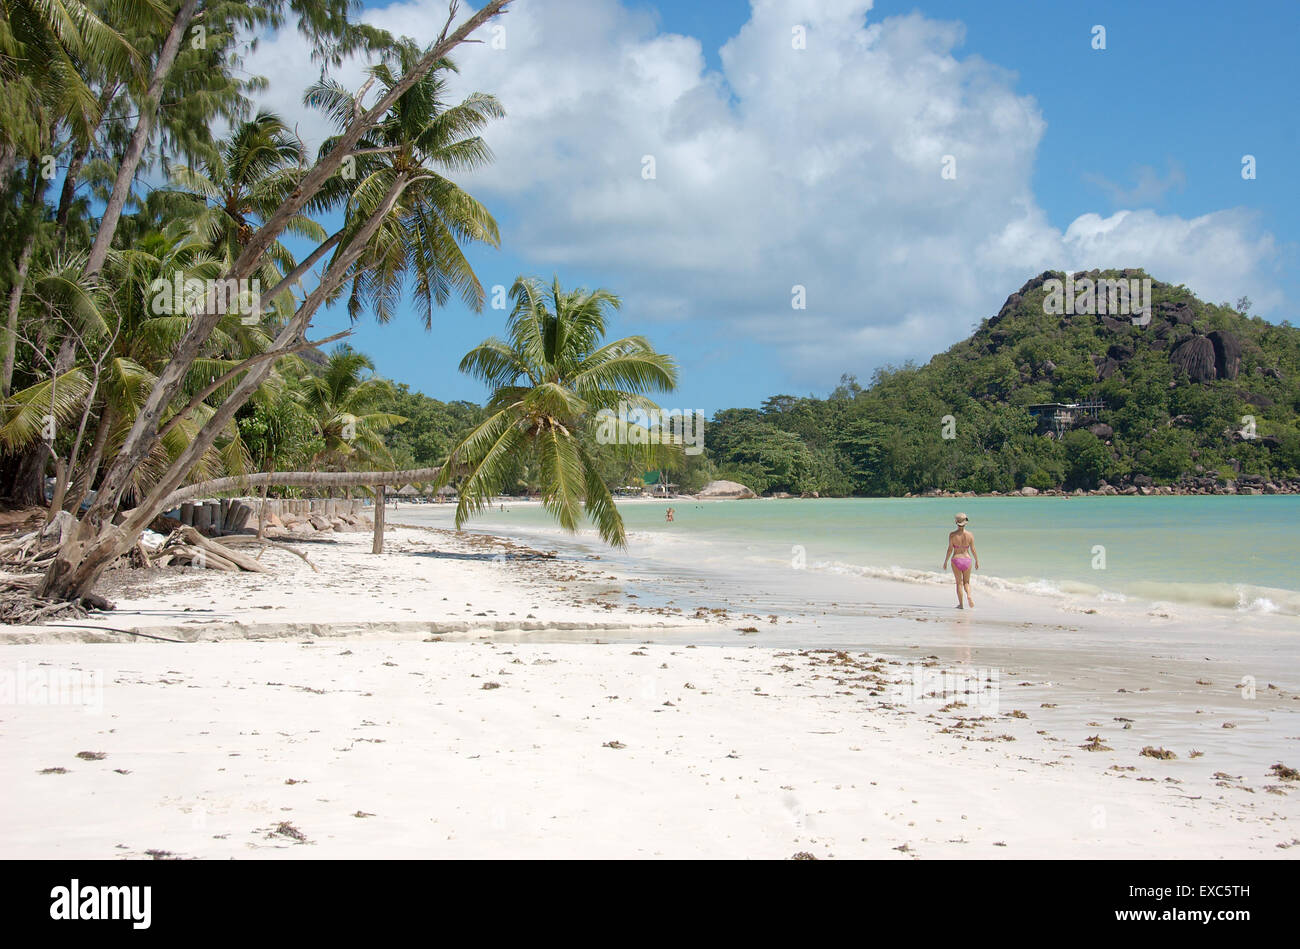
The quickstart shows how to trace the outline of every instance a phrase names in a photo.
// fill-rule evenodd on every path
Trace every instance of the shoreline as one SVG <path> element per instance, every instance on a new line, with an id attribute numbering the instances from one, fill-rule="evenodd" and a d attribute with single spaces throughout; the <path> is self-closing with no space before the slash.
<path id="1" fill-rule="evenodd" d="M 1283 859 L 1300 855 L 1300 784 L 1271 767 L 1300 765 L 1300 683 L 1259 672 L 1283 666 L 1262 652 L 1243 667 L 1240 652 L 1139 639 L 1108 646 L 1088 629 L 1109 630 L 1115 617 L 1001 617 L 1012 605 L 987 592 L 979 616 L 880 600 L 846 626 L 868 646 L 835 646 L 816 615 L 760 616 L 703 589 L 688 608 L 654 605 L 646 571 L 571 547 L 558 553 L 508 537 L 394 524 L 381 555 L 370 554 L 368 533 L 299 540 L 320 573 L 287 552 L 266 551 L 272 575 L 172 568 L 113 570 L 104 588 L 121 609 L 73 627 L 6 628 L 0 636 L 0 684 L 27 690 L 0 704 L 0 753 L 10 765 L 9 807 L 0 813 L 0 852 L 12 858 L 689 857 L 786 858 L 798 853 L 844 858 L 1221 856 Z M 68 675 L 99 685 L 98 704 L 38 700 L 29 680 Z M 161 642 L 104 631 L 128 626 L 155 637 L 172 631 L 185 642 Z M 1240 686 L 1246 668 L 1260 675 L 1248 702 Z M 1147 747 L 1174 754 L 1168 761 L 1142 754 Z"/>
<path id="2" fill-rule="evenodd" d="M 274 542 L 302 551 L 307 561 L 270 547 L 263 555 L 271 573 L 228 573 L 183 567 L 154 568 L 118 567 L 106 572 L 100 588 L 116 609 L 79 620 L 32 626 L 0 625 L 0 644 L 55 642 L 112 642 L 134 633 L 168 637 L 185 642 L 290 638 L 296 636 L 390 635 L 400 637 L 509 632 L 529 633 L 593 630 L 701 629 L 710 621 L 628 602 L 623 593 L 627 579 L 595 558 L 567 559 L 522 544 L 510 538 L 428 526 L 390 524 L 385 533 L 385 553 L 371 554 L 371 532 L 300 535 L 277 533 Z M 453 600 L 451 590 L 468 597 Z"/>
<path id="3" fill-rule="evenodd" d="M 701 503 L 747 501 L 802 500 L 874 500 L 1048 497 L 1066 498 L 1091 497 L 1152 497 L 1253 496 L 1300 495 L 1300 481 L 1289 484 L 1271 483 L 1261 477 L 1259 481 L 1235 480 L 1231 481 L 1217 480 L 1213 487 L 1189 487 L 1147 484 L 1129 484 L 1119 487 L 1109 484 L 1093 489 L 1039 489 L 1028 487 L 1006 492 L 951 491 L 944 489 L 932 489 L 921 493 L 910 492 L 899 495 L 822 495 L 818 493 L 798 495 L 782 492 L 744 497 L 703 496 L 680 493 L 663 496 L 615 496 L 615 502 L 637 504 L 688 501 Z M 492 503 L 539 504 L 539 498 L 528 496 L 501 496 Z M 403 498 L 400 503 L 413 507 L 455 507 L 455 502 L 418 502 Z"/>
<path id="4" fill-rule="evenodd" d="M 749 508 L 681 501 L 626 504 L 625 519 L 635 539 L 637 566 L 661 575 L 716 570 L 737 583 L 748 572 L 765 572 L 779 589 L 788 587 L 796 569 L 805 576 L 828 571 L 845 577 L 849 590 L 828 590 L 830 600 L 853 599 L 857 590 L 893 587 L 893 600 L 916 596 L 933 601 L 935 586 L 952 587 L 952 577 L 926 547 L 924 524 L 951 525 L 952 512 L 965 508 L 988 533 L 979 532 L 982 553 L 1002 552 L 976 574 L 981 587 L 1010 595 L 1024 594 L 1018 605 L 1037 614 L 1037 605 L 1056 603 L 1067 613 L 1123 613 L 1219 626 L 1228 616 L 1251 623 L 1283 623 L 1300 613 L 1300 587 L 1285 566 L 1287 556 L 1276 527 L 1295 516 L 1294 498 L 1285 496 L 1248 503 L 1187 497 L 1135 506 L 1120 500 L 1028 508 L 1004 497 L 958 501 L 948 498 L 822 498 L 823 506 L 807 508 L 794 500 Z M 547 522 L 535 504 L 506 505 L 506 512 L 488 511 L 466 525 L 467 530 L 523 537 L 532 542 L 595 552 L 599 549 L 590 530 L 566 536 Z M 1180 530 L 1189 518 L 1203 517 L 1211 532 L 1203 540 L 1222 552 L 1213 563 L 1178 554 L 1171 558 L 1155 543 L 1161 530 Z M 397 516 L 421 524 L 450 525 L 451 512 L 433 505 L 408 508 Z M 677 526 L 664 527 L 660 513 L 665 505 L 678 507 Z M 748 584 L 766 601 L 772 585 Z M 1055 530 L 1063 542 L 1049 546 L 1043 539 Z M 1257 533 L 1233 526 L 1238 522 L 1259 525 Z"/>

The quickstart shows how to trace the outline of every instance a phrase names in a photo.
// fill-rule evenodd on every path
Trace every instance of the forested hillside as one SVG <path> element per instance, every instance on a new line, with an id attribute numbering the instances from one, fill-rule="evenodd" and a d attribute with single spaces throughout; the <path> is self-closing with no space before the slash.
<path id="1" fill-rule="evenodd" d="M 1249 302 L 1214 305 L 1199 300 L 1185 287 L 1152 281 L 1150 322 L 1138 326 L 1127 316 L 1056 314 L 1044 305 L 1052 281 L 1066 275 L 1048 272 L 1031 279 L 969 337 L 921 366 L 910 364 L 877 372 L 865 389 L 848 375 L 827 399 L 774 396 L 759 408 L 718 411 L 706 433 L 709 460 L 719 476 L 744 482 L 760 492 L 897 495 L 935 490 L 1007 492 L 1028 486 L 1039 490 L 1160 485 L 1209 490 L 1227 481 L 1258 485 L 1260 490 L 1288 490 L 1300 474 L 1300 330 L 1247 316 Z M 1030 414 L 1029 407 L 1046 403 L 1075 404 L 1098 399 L 1105 407 L 1079 417 L 1061 431 Z M 1076 273 L 1075 278 L 1146 278 L 1144 271 Z"/>
<path id="2" fill-rule="evenodd" d="M 827 398 L 775 395 L 758 407 L 717 411 L 705 429 L 706 453 L 653 464 L 585 438 L 610 488 L 637 484 L 650 466 L 686 493 L 715 478 L 739 481 L 760 493 L 893 496 L 940 491 L 997 492 L 1082 489 L 1212 491 L 1238 490 L 1285 491 L 1300 490 L 1300 330 L 1248 316 L 1249 303 L 1208 305 L 1184 287 L 1151 281 L 1150 320 L 1138 326 L 1130 315 L 1060 313 L 1049 301 L 1050 281 L 1066 275 L 1048 272 L 1029 280 L 968 338 L 922 364 L 878 370 L 867 387 L 848 374 Z M 452 443 L 482 419 L 482 410 L 468 402 L 442 403 L 399 385 L 372 408 L 409 419 L 386 430 L 384 439 L 398 467 L 439 464 Z M 510 481 L 520 493 L 538 489 L 536 459 L 518 457 Z M 1077 273 L 1073 279 L 1147 279 L 1141 270 Z M 1052 405 L 1094 404 L 1062 422 Z"/>

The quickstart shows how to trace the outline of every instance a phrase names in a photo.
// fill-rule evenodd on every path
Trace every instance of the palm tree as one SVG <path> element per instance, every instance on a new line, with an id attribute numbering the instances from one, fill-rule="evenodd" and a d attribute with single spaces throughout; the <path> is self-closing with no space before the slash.
<path id="1" fill-rule="evenodd" d="M 374 365 L 370 358 L 342 343 L 332 351 L 321 374 L 308 376 L 303 382 L 303 401 L 305 409 L 313 419 L 324 446 L 312 460 L 311 468 L 328 463 L 338 465 L 353 463 L 369 468 L 392 468 L 392 458 L 380 435 L 385 429 L 408 420 L 403 416 L 376 410 L 377 405 L 392 400 L 397 393 L 391 382 L 373 375 Z"/>
<path id="2" fill-rule="evenodd" d="M 670 356 L 656 352 L 646 339 L 637 335 L 602 344 L 608 314 L 620 307 L 619 298 L 605 289 L 562 291 L 557 278 L 548 292 L 536 279 L 519 277 L 510 291 L 514 306 L 507 322 L 508 340 L 488 339 L 467 354 L 459 369 L 483 381 L 493 390 L 487 405 L 489 416 L 454 449 L 438 478 L 439 486 L 465 470 L 455 519 L 458 529 L 474 513 L 483 509 L 505 485 L 521 453 L 534 454 L 544 507 L 568 531 L 577 531 L 581 505 L 607 544 L 627 546 L 623 523 L 597 467 L 589 441 L 596 416 L 601 410 L 618 411 L 621 404 L 648 410 L 659 409 L 645 393 L 671 391 L 676 385 L 676 364 Z"/>
<path id="3" fill-rule="evenodd" d="M 325 187 L 312 207 L 317 211 L 346 198 L 355 228 L 364 223 L 393 187 L 400 187 L 400 197 L 350 271 L 349 313 L 355 320 L 368 302 L 380 322 L 388 322 L 399 299 L 415 299 L 426 328 L 431 326 L 434 307 L 445 305 L 454 291 L 475 311 L 482 309 L 485 291 L 459 245 L 475 240 L 499 247 L 498 227 L 487 208 L 440 172 L 474 170 L 492 161 L 492 151 L 477 133 L 492 119 L 503 117 L 504 111 L 494 96 L 474 92 L 454 107 L 445 104 L 446 73 L 457 71 L 453 63 L 445 58 L 413 85 L 356 146 L 356 164 Z M 335 80 L 325 79 L 308 90 L 304 101 L 328 113 L 344 129 L 360 106 L 353 94 Z M 394 64 L 382 63 L 370 69 L 371 81 L 390 91 L 418 62 L 423 52 L 408 39 L 397 46 Z M 327 140 L 321 149 L 322 156 L 333 149 L 338 139 Z M 411 293 L 402 294 L 409 276 Z"/>
<path id="4" fill-rule="evenodd" d="M 130 96 L 135 105 L 134 116 L 86 263 L 87 275 L 97 274 L 104 264 L 125 208 L 132 195 L 135 178 L 158 133 L 191 151 L 206 146 L 206 126 L 218 115 L 231 122 L 239 118 L 246 102 L 242 94 L 247 84 L 233 75 L 239 70 L 238 33 L 282 26 L 287 5 L 297 16 L 299 31 L 312 41 L 313 53 L 337 61 L 337 49 L 351 50 L 388 39 L 382 31 L 356 28 L 346 17 L 353 0 L 155 0 L 142 4 L 124 4 L 128 8 L 138 6 L 161 16 L 137 45 L 152 52 L 137 81 L 131 84 Z M 205 43 L 193 43 L 191 29 L 197 24 L 205 30 Z"/>
<path id="5" fill-rule="evenodd" d="M 138 70 L 140 57 L 126 37 L 99 15 L 112 6 L 99 0 L 44 2 L 37 0 L 0 0 L 0 101 L 4 102 L 5 117 L 0 123 L 0 226 L 15 237 L 16 271 L 7 282 L 8 307 L 3 329 L 3 368 L 0 372 L 0 395 L 10 395 L 15 369 L 20 310 L 30 268 L 37 264 L 38 244 L 49 245 L 48 211 L 45 196 L 52 160 L 65 164 L 74 181 L 93 141 L 111 96 L 93 86 L 124 82 Z M 127 4 L 124 9 L 110 8 L 118 25 L 142 22 L 153 16 L 148 4 Z M 60 200 L 55 231 L 62 231 L 67 224 L 68 201 Z M 21 162 L 26 164 L 25 174 L 11 181 L 11 171 Z M 64 194 L 71 198 L 65 181 Z"/>
<path id="6" fill-rule="evenodd" d="M 6 110 L 5 122 L 0 124 L 0 181 L 5 177 L 18 157 L 34 158 L 48 151 L 59 124 L 85 135 L 87 126 L 96 122 L 100 110 L 86 76 L 110 74 L 123 78 L 135 75 L 140 67 L 140 55 L 116 27 L 100 18 L 106 4 L 76 0 L 43 3 L 38 0 L 0 0 L 0 85 Z M 118 25 L 138 25 L 156 18 L 157 10 L 150 4 L 119 4 L 109 7 Z"/>
<path id="7" fill-rule="evenodd" d="M 77 340 L 76 360 L 65 370 L 52 366 L 31 385 L 14 393 L 0 416 L 0 449 L 15 451 L 40 442 L 45 411 L 54 416 L 60 431 L 85 430 L 88 446 L 83 456 L 81 438 L 76 438 L 66 464 L 74 485 L 66 500 L 75 508 L 93 486 L 103 460 L 114 455 L 170 351 L 192 318 L 168 300 L 165 309 L 157 306 L 155 278 L 170 286 L 170 275 L 178 271 L 201 279 L 219 276 L 224 263 L 208 252 L 209 240 L 188 221 L 178 219 L 138 240 L 133 248 L 109 253 L 106 272 L 109 279 L 94 286 L 83 277 L 84 254 L 73 255 L 35 274 L 29 303 L 43 318 L 47 335 L 62 335 Z M 182 394 L 197 394 L 249 357 L 264 351 L 271 341 L 261 325 L 246 325 L 238 313 L 227 313 L 211 335 L 202 356 L 194 360 Z M 130 475 L 137 496 L 164 472 L 214 409 L 202 403 L 174 416 L 158 442 Z M 248 458 L 233 424 L 221 445 L 209 450 L 193 473 L 201 479 L 246 470 Z M 227 382 L 208 397 L 219 399 L 232 388 Z M 273 375 L 266 385 L 278 386 L 280 377 Z"/>
<path id="8" fill-rule="evenodd" d="M 264 112 L 235 128 L 218 153 L 198 167 L 181 166 L 172 170 L 172 183 L 205 201 L 205 209 L 196 225 L 206 230 L 213 249 L 227 267 L 236 260 L 252 234 L 294 189 L 305 156 L 301 145 L 278 116 Z M 279 240 L 272 242 L 257 274 L 267 288 L 276 284 L 282 275 L 291 271 L 297 263 Z M 320 243 L 327 237 L 323 226 L 300 212 L 289 219 L 285 231 Z"/>
<path id="9" fill-rule="evenodd" d="M 318 286 L 296 309 L 290 322 L 197 427 L 193 436 L 119 525 L 116 520 L 136 470 L 167 433 L 176 431 L 170 420 L 178 417 L 173 408 L 193 380 L 194 362 L 209 355 L 208 340 L 223 318 L 213 292 L 196 310 L 182 336 L 169 351 L 170 359 L 156 371 L 145 400 L 136 409 L 134 422 L 98 482 L 95 499 L 53 561 L 35 595 L 69 601 L 88 595 L 105 568 L 130 547 L 202 460 L 230 430 L 236 414 L 267 379 L 277 359 L 296 351 L 310 326 L 312 315 L 369 248 L 376 229 L 407 187 L 426 182 L 422 171 L 407 175 L 403 169 L 379 199 L 370 203 L 371 192 L 351 196 L 347 235 L 356 237 L 355 246 L 344 240 Z M 327 184 L 357 152 L 356 145 L 429 70 L 486 23 L 502 14 L 511 0 L 486 0 L 477 11 L 453 24 L 453 15 L 423 54 L 377 98 L 373 106 L 354 112 L 335 148 L 306 170 L 292 191 L 245 242 L 238 258 L 222 276 L 237 281 L 255 275 L 268 249 L 295 214 L 310 209 Z M 197 3 L 193 0 L 171 0 L 179 9 L 168 30 L 164 49 L 152 58 L 148 85 L 136 99 L 142 105 L 82 273 L 97 274 L 106 258 L 129 189 L 121 183 L 137 166 L 177 58 L 166 62 L 172 39 Z M 325 34 L 348 20 L 340 9 L 336 17 L 322 14 L 349 0 L 286 0 L 292 9 L 321 7 L 322 17 L 301 19 Z M 214 3 L 212 14 L 226 24 L 236 17 Z M 310 255 L 285 279 L 291 283 L 299 269 L 313 266 L 320 258 Z M 367 204 L 373 204 L 375 213 L 367 219 Z M 355 483 L 356 474 L 337 475 Z"/>
<path id="10" fill-rule="evenodd" d="M 109 430 L 97 433 L 83 478 L 83 491 L 92 487 L 103 457 L 112 458 L 133 423 L 135 416 L 177 341 L 182 337 L 191 319 L 184 300 L 171 300 L 171 293 L 163 290 L 161 301 L 155 279 L 167 283 L 175 272 L 203 280 L 219 276 L 225 263 L 212 252 L 208 234 L 192 220 L 177 219 L 139 240 L 132 249 L 111 252 L 107 262 L 116 301 L 117 331 L 111 341 L 101 389 L 104 400 L 99 423 Z M 181 396 L 194 396 L 249 357 L 265 351 L 271 340 L 263 325 L 244 322 L 243 313 L 233 310 L 224 315 L 208 339 L 201 355 L 192 363 Z M 171 415 L 158 443 L 132 473 L 133 494 L 140 496 L 169 466 L 215 409 L 202 401 L 187 412 L 183 409 Z M 228 426 L 223 443 L 208 453 L 193 474 L 199 478 L 246 470 L 249 460 L 234 424 Z M 228 382 L 206 397 L 217 403 L 234 387 Z M 108 449 L 101 456 L 94 453 L 94 446 Z M 279 384 L 278 376 L 267 384 Z"/>

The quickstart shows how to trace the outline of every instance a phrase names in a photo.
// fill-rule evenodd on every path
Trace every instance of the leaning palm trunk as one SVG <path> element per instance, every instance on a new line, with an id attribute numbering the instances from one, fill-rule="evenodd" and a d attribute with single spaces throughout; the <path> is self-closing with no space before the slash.
<path id="1" fill-rule="evenodd" d="M 9 293 L 4 342 L 3 367 L 0 377 L 0 397 L 7 399 L 11 393 L 16 358 L 19 316 L 26 280 L 34 254 L 37 236 L 36 222 L 31 223 L 18 258 L 18 264 Z M 33 160 L 30 164 L 25 190 L 33 206 L 40 204 L 43 187 L 39 180 L 37 163 Z"/>
<path id="2" fill-rule="evenodd" d="M 222 280 L 246 279 L 262 264 L 265 253 L 274 241 L 339 170 L 363 136 L 414 84 L 484 23 L 500 14 L 512 0 L 491 0 L 448 36 L 450 18 L 428 53 L 369 109 L 358 114 L 336 141 L 335 147 L 302 178 L 297 187 L 251 238 Z M 160 373 L 111 467 L 106 471 L 94 503 L 83 522 L 97 529 L 111 521 L 133 472 L 155 446 L 163 416 L 180 391 L 192 365 L 221 318 L 215 285 L 174 350 L 173 357 Z M 76 596 L 77 592 L 54 574 L 71 575 L 57 559 L 44 589 L 49 596 Z M 168 490 L 179 484 L 189 470 L 186 466 Z M 84 530 L 78 530 L 79 543 L 87 543 Z M 82 576 L 80 583 L 93 583 L 93 576 Z"/>
<path id="3" fill-rule="evenodd" d="M 9 296 L 3 356 L 3 368 L 0 372 L 0 396 L 7 399 L 11 391 L 15 366 L 20 306 L 26 280 L 35 247 L 36 235 L 33 230 L 27 237 L 19 257 L 18 265 Z"/>
<path id="4" fill-rule="evenodd" d="M 102 463 L 106 446 L 112 429 L 117 423 L 118 413 L 111 401 L 106 401 L 102 409 L 89 455 L 84 466 L 80 470 L 69 496 L 69 501 L 75 501 L 75 506 L 71 510 L 79 509 L 87 500 Z"/>
<path id="5" fill-rule="evenodd" d="M 345 487 L 375 486 L 433 481 L 440 475 L 441 467 L 388 471 L 344 472 L 280 472 L 258 473 L 214 479 L 187 486 L 173 492 L 164 499 L 163 510 L 170 510 L 184 501 L 207 495 L 249 491 L 254 488 L 274 486 L 319 488 L 330 489 Z"/>
<path id="6" fill-rule="evenodd" d="M 251 368 L 142 502 L 118 525 L 112 524 L 133 473 L 159 442 L 159 432 L 168 408 L 172 406 L 204 344 L 222 317 L 215 282 L 140 409 L 122 446 L 102 478 L 94 500 L 49 567 L 38 592 L 49 599 L 76 600 L 87 597 L 105 568 L 134 545 L 141 532 L 163 511 L 169 498 L 273 369 L 274 358 Z M 423 57 L 368 110 L 358 112 L 328 154 L 303 176 L 295 189 L 250 239 L 222 280 L 247 278 L 261 265 L 270 246 L 340 168 L 362 138 L 431 69 L 484 23 L 502 13 L 511 0 L 492 0 L 448 34 L 457 8 L 453 0 L 451 13 L 438 39 Z M 345 277 L 409 181 L 399 177 L 377 213 L 371 217 L 330 266 L 322 281 L 279 335 L 270 350 L 283 354 L 303 339 L 312 316 Z"/>
<path id="7" fill-rule="evenodd" d="M 268 358 L 250 368 L 139 506 L 129 513 L 122 525 L 114 525 L 104 514 L 109 481 L 121 461 L 122 453 L 106 476 L 88 513 L 82 518 L 49 567 L 39 592 L 46 598 L 77 600 L 89 595 L 97 579 L 113 560 L 130 550 L 143 530 L 168 507 L 169 496 L 177 489 L 245 403 L 267 379 L 277 360 Z M 298 348 L 315 312 L 343 280 L 409 182 L 399 176 L 380 205 L 322 277 L 321 283 L 306 299 L 267 352 L 283 354 Z M 119 485 L 115 490 L 114 508 L 122 489 Z"/>
<path id="8" fill-rule="evenodd" d="M 94 119 L 83 140 L 76 144 L 65 173 L 55 217 L 55 245 L 60 255 L 65 251 L 68 235 L 68 219 L 84 165 L 105 115 L 119 88 L 118 83 L 107 81 L 98 99 Z"/>

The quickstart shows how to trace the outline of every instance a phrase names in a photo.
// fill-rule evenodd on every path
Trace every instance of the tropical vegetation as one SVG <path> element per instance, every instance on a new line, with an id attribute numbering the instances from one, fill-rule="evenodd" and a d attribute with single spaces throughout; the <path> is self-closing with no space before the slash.
<path id="1" fill-rule="evenodd" d="M 1203 302 L 1185 287 L 1152 281 L 1151 320 L 1140 326 L 1127 316 L 1050 314 L 1045 282 L 1065 275 L 1045 273 L 1029 281 L 969 337 L 923 364 L 878 369 L 866 388 L 847 374 L 827 398 L 775 395 L 757 408 L 726 409 L 715 414 L 705 433 L 709 460 L 720 477 L 741 481 L 757 491 L 883 496 L 943 490 L 1004 493 L 1021 489 L 1094 489 L 1103 484 L 1177 485 L 1192 480 L 1292 481 L 1300 476 L 1300 329 L 1248 316 L 1249 300 L 1215 305 Z M 1043 424 L 1042 405 L 1101 403 L 1062 428 Z M 1147 274 L 1135 271 L 1093 273 L 1089 279 L 1144 279 Z"/>
<path id="2" fill-rule="evenodd" d="M 609 315 L 620 307 L 619 298 L 607 290 L 562 290 L 557 277 L 548 289 L 536 279 L 520 277 L 509 291 L 514 305 L 507 320 L 507 339 L 488 338 L 464 357 L 459 368 L 485 383 L 491 391 L 484 419 L 452 449 L 438 483 L 460 479 L 456 526 L 520 480 L 521 469 L 536 469 L 542 504 L 566 530 L 577 531 L 583 510 L 606 542 L 620 547 L 627 543 L 622 521 L 595 457 L 600 414 L 659 409 L 647 394 L 672 391 L 676 383 L 676 366 L 671 357 L 655 351 L 646 338 L 634 335 L 605 343 Z M 611 451 L 641 452 L 641 464 L 653 466 L 656 455 L 677 453 L 679 446 L 649 442 L 641 446 L 610 444 Z"/>
<path id="3" fill-rule="evenodd" d="M 606 341 L 615 294 L 519 277 L 504 338 L 486 340 L 463 358 L 461 369 L 488 386 L 487 404 L 444 403 L 382 378 L 373 362 L 344 342 L 349 331 L 313 339 L 313 319 L 329 305 L 386 323 L 407 303 L 427 328 L 452 299 L 481 310 L 485 291 L 466 254 L 471 245 L 498 246 L 499 230 L 489 210 L 456 182 L 492 159 L 486 133 L 505 107 L 487 92 L 450 97 L 454 50 L 509 7 L 511 0 L 489 0 L 462 18 L 455 0 L 440 34 L 425 44 L 361 24 L 356 0 L 155 0 L 140 5 L 91 0 L 0 0 L 0 388 L 0 490 L 10 504 L 42 506 L 61 524 L 59 552 L 23 595 L 54 604 L 86 600 L 105 569 L 134 548 L 141 533 L 184 492 L 218 483 L 275 489 L 275 472 L 292 472 L 297 485 L 374 485 L 414 480 L 457 485 L 459 525 L 500 493 L 532 493 L 568 529 L 587 517 L 612 545 L 626 542 L 613 491 L 657 481 L 693 491 L 715 477 L 739 481 L 762 493 L 895 495 L 941 489 L 982 492 L 1241 478 L 1284 480 L 1300 477 L 1300 331 L 1250 317 L 1248 303 L 1207 305 L 1183 287 L 1153 282 L 1153 321 L 1141 326 L 1105 315 L 1051 315 L 1045 273 L 1029 281 L 971 336 L 924 364 L 880 369 L 866 388 L 847 375 L 827 398 L 776 395 L 757 408 L 723 409 L 707 424 L 704 454 L 686 454 L 680 445 L 610 443 L 599 434 L 603 414 L 656 408 L 650 397 L 675 387 L 676 365 L 640 335 Z M 320 74 L 303 91 L 303 109 L 322 112 L 335 130 L 313 155 L 296 134 L 300 116 L 256 111 L 252 100 L 265 81 L 248 74 L 241 59 L 253 34 L 291 22 L 308 38 Z M 1066 425 L 1044 425 L 1043 405 L 1085 401 L 1103 407 Z M 361 88 L 346 88 L 333 72 L 350 55 L 368 63 Z M 1130 271 L 1093 276 L 1146 278 Z"/>
<path id="4" fill-rule="evenodd" d="M 48 476 L 55 485 L 48 517 L 67 511 L 74 523 L 33 595 L 57 602 L 87 598 L 105 568 L 129 550 L 182 486 L 302 460 L 319 468 L 394 464 L 381 434 L 405 418 L 375 404 L 392 395 L 359 354 L 337 350 L 317 372 L 313 351 L 348 334 L 311 340 L 312 319 L 325 305 L 344 299 L 352 317 L 391 318 L 399 295 L 417 300 L 425 324 L 452 295 L 481 308 L 483 291 L 463 252 L 470 242 L 498 243 L 496 226 L 487 210 L 453 180 L 492 157 L 480 131 L 504 110 L 486 93 L 447 102 L 450 53 L 509 6 L 509 0 L 490 0 L 463 18 L 452 0 L 443 30 L 425 46 L 360 23 L 356 0 L 162 0 L 126 5 L 93 0 L 0 0 L 0 84 L 7 108 L 0 122 L 0 288 L 5 304 L 0 330 L 0 478 L 11 502 L 46 505 Z M 338 130 L 312 157 L 293 133 L 298 117 L 253 112 L 251 96 L 264 82 L 247 74 L 240 59 L 252 34 L 291 20 L 309 41 L 322 74 L 304 95 L 304 108 L 323 110 Z M 350 54 L 370 62 L 362 88 L 347 91 L 330 74 Z"/>

